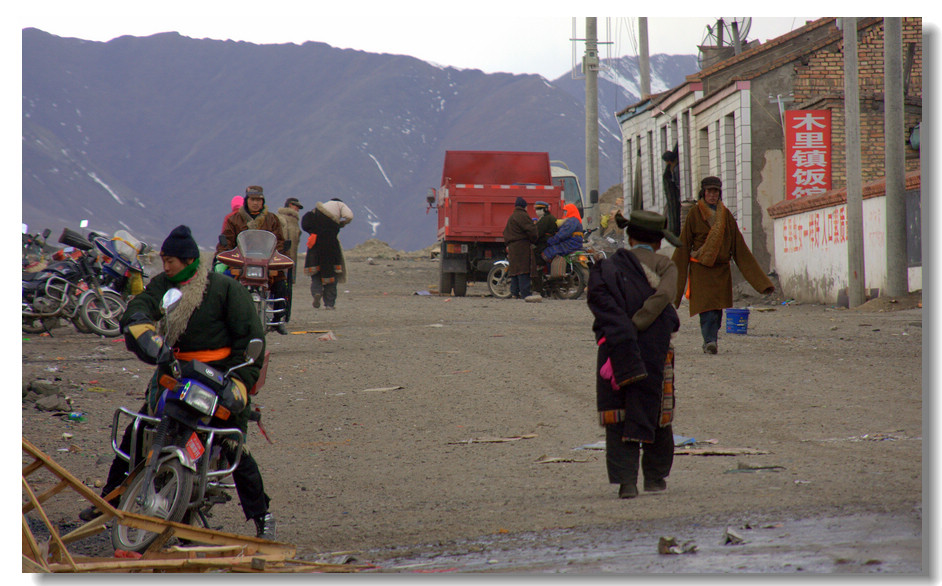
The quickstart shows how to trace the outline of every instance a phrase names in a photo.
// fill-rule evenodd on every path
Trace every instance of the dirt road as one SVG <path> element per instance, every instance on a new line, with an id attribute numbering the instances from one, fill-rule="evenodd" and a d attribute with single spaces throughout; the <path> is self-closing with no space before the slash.
<path id="1" fill-rule="evenodd" d="M 831 516 L 892 518 L 917 531 L 896 552 L 918 565 L 922 506 L 922 312 L 913 296 L 893 303 L 879 299 L 852 310 L 755 297 L 738 300 L 737 307 L 751 306 L 748 335 L 721 334 L 716 357 L 701 352 L 698 323 L 683 305 L 676 349 L 677 410 L 674 433 L 696 441 L 700 454 L 678 450 L 666 493 L 620 501 L 605 477 L 604 452 L 592 448 L 604 438 L 595 416 L 594 377 L 595 349 L 586 300 L 534 303 L 490 298 L 483 283 L 474 284 L 464 299 L 427 294 L 437 286 L 437 262 L 423 257 L 393 259 L 388 251 L 367 249 L 348 252 L 349 278 L 333 311 L 312 308 L 305 278 L 297 282 L 291 335 L 268 334 L 272 358 L 267 384 L 258 397 L 273 444 L 266 443 L 253 424 L 248 441 L 260 464 L 278 523 L 278 537 L 313 557 L 354 550 L 358 559 L 380 565 L 425 554 L 463 551 L 462 540 L 504 540 L 540 531 L 607 531 L 620 527 L 636 533 L 755 523 L 798 522 Z M 51 379 L 87 418 L 85 423 L 68 422 L 23 400 L 23 435 L 90 486 L 104 480 L 110 460 L 109 427 L 116 406 L 136 407 L 150 370 L 125 350 L 122 342 L 58 328 L 51 337 L 23 336 L 23 390 L 35 379 Z M 881 571 L 872 547 L 849 548 L 829 571 Z M 213 520 L 226 531 L 254 534 L 235 502 L 217 508 Z M 54 519 L 67 525 L 84 505 L 76 500 L 54 509 Z M 337 339 L 319 340 L 329 330 Z"/>

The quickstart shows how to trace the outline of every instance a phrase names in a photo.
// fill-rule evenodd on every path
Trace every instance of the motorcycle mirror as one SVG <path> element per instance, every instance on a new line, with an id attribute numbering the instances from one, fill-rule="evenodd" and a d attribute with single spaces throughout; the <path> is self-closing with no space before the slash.
<path id="1" fill-rule="evenodd" d="M 51 229 L 47 228 L 42 232 L 43 239 L 47 239 L 51 233 Z"/>
<path id="2" fill-rule="evenodd" d="M 171 312 L 175 308 L 182 298 L 182 292 L 176 288 L 171 288 L 163 295 L 161 306 L 164 313 L 167 314 Z"/>
<path id="3" fill-rule="evenodd" d="M 254 363 L 259 357 L 263 349 L 264 345 L 264 341 L 258 338 L 252 338 L 248 344 L 246 350 L 246 358 Z"/>

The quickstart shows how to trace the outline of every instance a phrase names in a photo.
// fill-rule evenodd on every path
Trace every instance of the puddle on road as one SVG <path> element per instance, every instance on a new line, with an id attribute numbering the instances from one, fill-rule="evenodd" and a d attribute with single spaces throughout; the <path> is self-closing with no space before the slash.
<path id="1" fill-rule="evenodd" d="M 740 523 L 728 527 L 744 540 L 740 545 L 724 544 L 727 526 L 690 524 L 640 530 L 635 526 L 582 529 L 562 529 L 514 535 L 502 535 L 454 543 L 450 547 L 430 546 L 422 553 L 375 562 L 378 572 L 415 573 L 457 573 L 480 572 L 502 573 L 645 574 L 676 573 L 705 574 L 718 573 L 922 574 L 922 519 L 918 510 L 906 515 L 868 514 L 793 520 Z M 658 541 L 661 536 L 675 537 L 679 543 L 692 542 L 698 547 L 695 553 L 658 555 Z"/>

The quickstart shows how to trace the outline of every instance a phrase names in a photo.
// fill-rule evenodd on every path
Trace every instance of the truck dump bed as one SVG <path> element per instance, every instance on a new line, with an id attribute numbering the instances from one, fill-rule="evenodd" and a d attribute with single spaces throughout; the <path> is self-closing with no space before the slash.
<path id="1" fill-rule="evenodd" d="M 536 201 L 546 201 L 554 215 L 561 218 L 562 189 L 552 183 L 548 154 L 537 152 L 475 151 L 446 151 L 441 188 L 438 192 L 438 240 L 478 242 L 500 242 L 508 219 L 513 210 L 516 197 L 523 197 L 529 205 L 529 212 Z"/>

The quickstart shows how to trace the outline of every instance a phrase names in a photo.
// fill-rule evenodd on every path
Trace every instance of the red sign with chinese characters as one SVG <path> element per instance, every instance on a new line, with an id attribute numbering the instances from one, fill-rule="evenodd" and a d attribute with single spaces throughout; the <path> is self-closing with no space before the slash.
<path id="1" fill-rule="evenodd" d="M 786 199 L 794 199 L 805 196 L 823 194 L 831 189 L 831 167 L 832 159 L 831 136 L 831 110 L 792 110 L 785 112 L 786 174 Z"/>

